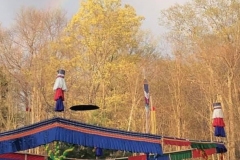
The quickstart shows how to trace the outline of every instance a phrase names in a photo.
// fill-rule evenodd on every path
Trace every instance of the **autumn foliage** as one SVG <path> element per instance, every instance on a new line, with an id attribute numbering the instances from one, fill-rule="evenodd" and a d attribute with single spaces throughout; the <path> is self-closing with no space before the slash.
<path id="1" fill-rule="evenodd" d="M 226 124 L 227 138 L 220 139 L 226 142 L 229 151 L 226 157 L 231 160 L 240 158 L 239 147 L 239 104 L 240 56 L 239 52 L 240 32 L 239 9 L 240 3 L 236 1 L 218 0 L 207 1 L 201 0 L 195 0 L 183 5 L 176 5 L 166 10 L 162 11 L 159 24 L 168 28 L 168 32 L 161 37 L 161 41 L 157 41 L 150 33 L 142 31 L 141 27 L 144 17 L 137 15 L 135 9 L 129 5 L 122 5 L 120 0 L 86 0 L 81 3 L 78 12 L 68 21 L 63 11 L 59 10 L 45 11 L 29 8 L 24 8 L 18 12 L 14 26 L 10 28 L 0 28 L 0 96 L 1 106 L 0 119 L 1 131 L 13 129 L 57 116 L 97 125 L 102 126 L 140 132 L 145 132 L 145 114 L 143 88 L 143 79 L 148 78 L 150 94 L 152 98 L 152 103 L 156 108 L 156 130 L 157 134 L 189 139 L 214 140 L 211 115 L 213 110 L 212 103 L 219 101 L 223 104 L 224 119 Z M 65 100 L 66 111 L 62 114 L 54 113 L 53 87 L 56 71 L 60 68 L 66 69 L 65 77 L 68 88 Z M 101 108 L 96 111 L 75 113 L 68 108 L 77 104 L 96 104 Z M 171 54 L 163 52 L 166 48 L 158 47 L 162 41 L 169 44 Z M 32 112 L 25 112 L 30 107 Z M 173 148 L 166 148 L 169 152 Z"/>

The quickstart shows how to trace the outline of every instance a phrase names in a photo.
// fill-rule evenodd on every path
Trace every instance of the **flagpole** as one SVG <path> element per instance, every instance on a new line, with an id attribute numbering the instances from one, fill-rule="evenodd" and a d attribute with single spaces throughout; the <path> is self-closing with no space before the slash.
<path id="1" fill-rule="evenodd" d="M 150 104 L 150 99 L 149 88 L 145 73 L 145 68 L 143 68 L 143 72 L 144 84 L 144 90 L 145 102 L 146 118 L 145 116 L 146 122 L 145 126 L 146 128 L 146 133 L 149 133 L 150 131 L 149 120 L 151 115 L 150 114 L 151 110 L 150 112 L 150 106 L 149 102 Z"/>
<path id="2" fill-rule="evenodd" d="M 129 118 L 128 127 L 127 131 L 130 131 L 131 121 L 132 121 L 133 107 L 133 103 L 132 105 Z"/>
<path id="3" fill-rule="evenodd" d="M 150 109 L 151 123 L 151 132 L 152 134 L 156 134 L 156 120 L 155 109 L 153 105 L 152 95 L 151 97 L 150 95 L 150 107 L 151 105 Z"/>
<path id="4" fill-rule="evenodd" d="M 146 107 L 146 133 L 149 133 L 149 124 L 148 126 L 149 120 L 149 107 Z"/>

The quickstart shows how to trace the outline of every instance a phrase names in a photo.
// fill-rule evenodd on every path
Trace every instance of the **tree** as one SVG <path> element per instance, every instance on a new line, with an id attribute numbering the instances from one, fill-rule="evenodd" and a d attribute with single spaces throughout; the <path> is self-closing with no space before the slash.
<path id="1" fill-rule="evenodd" d="M 163 12 L 165 18 L 164 23 L 171 28 L 172 38 L 176 40 L 173 43 L 179 42 L 188 47 L 192 57 L 195 56 L 195 63 L 208 66 L 204 72 L 208 72 L 211 77 L 210 81 L 200 82 L 203 84 L 209 84 L 212 89 L 208 91 L 209 95 L 205 100 L 208 107 L 210 101 L 213 102 L 218 92 L 223 96 L 223 101 L 227 126 L 228 144 L 229 151 L 228 158 L 233 160 L 235 157 L 236 136 L 235 123 L 239 121 L 235 119 L 235 105 L 238 103 L 236 91 L 237 85 L 235 82 L 238 78 L 238 74 L 237 70 L 239 67 L 239 56 L 238 52 L 239 48 L 238 41 L 239 43 L 239 8 L 238 10 L 239 2 L 237 1 L 210 1 L 196 0 L 192 2 L 184 5 L 183 6 L 177 5 Z M 206 85 L 201 85 L 205 90 L 206 92 L 207 87 Z M 213 90 L 218 91 L 214 94 Z"/>
<path id="2" fill-rule="evenodd" d="M 32 8 L 22 8 L 18 13 L 16 17 L 16 22 L 11 30 L 5 33 L 5 36 L 1 44 L 1 54 L 0 61 L 15 84 L 15 94 L 19 96 L 14 105 L 17 105 L 20 113 L 21 111 L 23 120 L 19 120 L 20 125 L 28 125 L 45 119 L 54 116 L 50 113 L 53 112 L 53 93 L 52 88 L 57 69 L 52 67 L 56 67 L 58 58 L 57 53 L 51 45 L 54 41 L 55 42 L 66 24 L 66 20 L 64 15 L 60 10 L 48 11 L 39 10 Z M 31 108 L 31 112 L 26 112 L 26 108 Z M 29 115 L 32 119 L 26 119 Z"/>
<path id="3" fill-rule="evenodd" d="M 0 55 L 1 62 L 2 62 L 0 66 L 0 93 L 1 111 L 0 116 L 1 114 L 1 122 L 2 131 L 11 129 L 15 129 L 18 126 L 17 121 L 21 119 L 21 117 L 18 111 L 18 107 L 16 105 L 19 100 L 19 98 L 16 93 L 18 90 L 16 83 L 16 81 L 11 76 L 6 68 L 3 64 L 2 59 L 4 56 L 4 52 L 9 49 L 9 33 L 1 27 L 0 38 L 0 43 L 1 41 L 0 48 L 1 53 Z"/>
<path id="4" fill-rule="evenodd" d="M 65 31 L 65 36 L 63 36 L 57 47 L 65 60 L 72 63 L 69 70 L 74 74 L 78 85 L 74 84 L 71 87 L 71 92 L 69 92 L 69 97 L 71 97 L 71 104 L 84 103 L 93 103 L 101 106 L 100 114 L 104 123 L 104 119 L 108 114 L 107 112 L 111 110 L 112 98 L 115 97 L 115 105 L 122 105 L 117 103 L 127 95 L 119 94 L 121 95 L 116 95 L 116 90 L 112 86 L 113 81 L 112 79 L 117 73 L 118 65 L 124 70 L 124 66 L 121 64 L 121 58 L 125 59 L 124 56 L 129 53 L 129 49 L 137 44 L 136 34 L 137 34 L 143 18 L 136 15 L 135 10 L 130 5 L 121 6 L 121 1 L 117 0 L 107 0 L 103 1 L 91 0 L 87 0 L 82 2 L 78 13 L 73 17 Z M 120 82 L 123 79 L 119 79 Z"/>

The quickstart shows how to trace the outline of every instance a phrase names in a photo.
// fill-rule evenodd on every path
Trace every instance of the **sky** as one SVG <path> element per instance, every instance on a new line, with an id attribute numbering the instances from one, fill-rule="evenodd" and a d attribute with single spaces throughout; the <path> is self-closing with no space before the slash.
<path id="1" fill-rule="evenodd" d="M 10 27 L 14 23 L 14 19 L 16 14 L 19 10 L 20 8 L 29 6 L 34 7 L 41 9 L 46 9 L 46 10 L 54 8 L 60 8 L 64 9 L 67 13 L 68 18 L 70 18 L 77 12 L 80 5 L 80 0 L 0 0 L 0 22 L 3 27 Z M 134 7 L 138 15 L 144 16 L 146 18 L 143 22 L 142 28 L 145 30 L 149 30 L 150 31 L 155 35 L 159 35 L 163 33 L 164 33 L 165 29 L 159 25 L 160 11 L 164 9 L 166 9 L 173 5 L 177 3 L 179 4 L 183 4 L 187 2 L 189 0 L 122 0 L 123 5 L 124 4 L 129 4 Z"/>

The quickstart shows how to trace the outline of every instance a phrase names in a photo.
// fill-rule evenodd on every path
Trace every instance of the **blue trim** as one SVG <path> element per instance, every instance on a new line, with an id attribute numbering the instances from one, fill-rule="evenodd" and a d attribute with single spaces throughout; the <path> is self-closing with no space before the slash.
<path id="1" fill-rule="evenodd" d="M 35 134 L 27 136 L 21 137 L 14 139 L 4 141 L 0 142 L 0 154 L 9 153 L 13 153 L 15 152 L 24 150 L 29 149 L 42 145 L 52 142 L 56 139 L 55 137 L 56 133 L 56 129 L 54 128 L 50 129 L 45 131 L 39 132 Z"/>
<path id="2" fill-rule="evenodd" d="M 60 141 L 74 144 L 79 145 L 93 147 L 97 147 L 105 149 L 122 150 L 133 152 L 142 153 L 152 153 L 162 155 L 162 147 L 160 143 L 161 136 L 149 134 L 140 133 L 136 132 L 129 132 L 121 130 L 102 127 L 87 124 L 65 119 L 61 118 L 54 118 L 49 120 L 44 121 L 28 126 L 11 131 L 0 133 L 0 138 L 4 138 L 4 136 L 10 136 L 10 140 L 0 141 L 0 154 L 6 153 L 10 153 L 14 152 L 28 149 L 43 145 L 55 141 Z M 53 127 L 49 129 L 40 131 L 34 134 L 31 134 L 31 130 L 40 128 L 54 123 L 63 124 L 69 126 L 73 126 L 76 128 L 88 129 L 90 133 L 85 133 L 78 131 L 71 130 L 66 128 L 58 127 Z M 22 133 L 27 131 L 30 135 L 22 137 L 12 138 L 11 140 L 11 135 Z M 219 144 L 217 148 L 219 154 L 228 151 L 223 144 Z M 112 137 L 104 136 L 104 133 L 112 133 L 116 134 L 116 137 Z M 134 141 L 134 138 L 143 138 L 145 141 Z M 120 136 L 129 136 L 128 139 L 121 139 Z M 96 134 L 91 134 L 91 131 L 95 131 L 101 132 Z M 150 141 L 154 139 L 154 142 Z M 199 143 L 204 142 L 203 140 Z M 181 140 L 186 140 L 185 138 Z M 180 140 L 182 139 L 176 138 Z"/>
<path id="3" fill-rule="evenodd" d="M 0 132 L 0 137 L 3 136 L 15 134 L 22 132 L 28 131 L 33 129 L 37 128 L 50 124 L 57 122 L 68 125 L 76 126 L 77 127 L 81 127 L 94 130 L 102 131 L 110 133 L 115 133 L 125 135 L 140 137 L 146 138 L 150 138 L 158 140 L 162 139 L 161 138 L 161 136 L 151 134 L 147 134 L 136 132 L 131 132 L 115 129 L 114 129 L 103 127 L 96 126 L 83 123 L 74 121 L 61 118 L 54 118 L 52 119 L 36 123 L 32 125 L 24 127 L 14 130 L 1 133 Z"/>
<path id="4" fill-rule="evenodd" d="M 146 134 L 135 132 L 129 132 L 115 129 L 111 129 L 77 122 L 60 118 L 54 118 L 49 120 L 40 122 L 32 125 L 17 129 L 12 131 L 8 131 L 0 134 L 0 138 L 4 138 L 4 136 L 10 136 L 10 140 L 0 141 L 0 154 L 6 153 L 10 153 L 14 152 L 28 149 L 40 146 L 55 141 L 60 141 L 80 145 L 92 147 L 99 147 L 104 149 L 123 150 L 133 152 L 150 153 L 154 153 L 162 155 L 162 147 L 160 143 L 161 136 Z M 76 131 L 61 127 L 53 127 L 49 129 L 40 131 L 32 135 L 31 130 L 53 124 L 53 123 L 57 123 L 66 125 L 70 125 L 79 128 L 87 129 L 94 131 L 98 131 L 108 133 L 112 133 L 116 134 L 116 137 L 108 137 L 103 135 L 91 134 L 91 131 L 89 133 L 85 133 L 78 131 Z M 17 134 L 25 132 L 30 133 L 31 135 L 19 137 L 15 138 L 11 138 L 11 135 Z M 135 141 L 133 137 L 144 138 L 148 138 L 142 141 Z M 151 140 L 159 141 L 159 143 L 148 142 L 147 139 L 153 139 Z M 127 139 L 121 139 L 122 135 L 127 136 L 131 136 Z"/>

